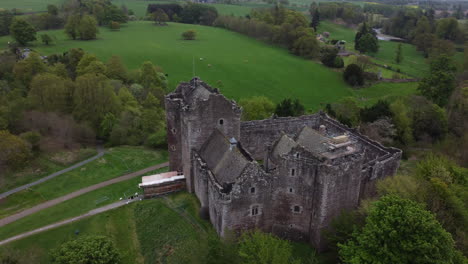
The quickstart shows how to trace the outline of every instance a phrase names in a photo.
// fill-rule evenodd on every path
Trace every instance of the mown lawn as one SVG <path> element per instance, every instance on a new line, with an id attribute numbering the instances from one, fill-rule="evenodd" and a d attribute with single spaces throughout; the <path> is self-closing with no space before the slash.
<path id="1" fill-rule="evenodd" d="M 0 178 L 0 193 L 10 190 L 14 188 L 34 181 L 53 173 L 61 170 L 97 154 L 96 148 L 83 148 L 77 150 L 67 151 L 63 151 L 55 153 L 42 153 L 37 157 L 31 160 L 26 167 L 19 170 L 3 172 Z"/>
<path id="2" fill-rule="evenodd" d="M 86 213 L 89 211 L 118 201 L 136 193 L 141 193 L 141 189 L 138 188 L 138 184 L 141 183 L 141 177 L 136 177 L 136 178 L 108 186 L 82 195 L 73 199 L 69 200 L 26 217 L 0 228 L 0 240 L 6 239 L 13 236 L 26 232 L 54 223 Z M 167 171 L 167 167 L 147 174 L 149 175 Z"/>
<path id="3" fill-rule="evenodd" d="M 106 154 L 101 158 L 81 167 L 26 190 L 14 194 L 2 200 L 0 204 L 0 217 L 2 218 L 41 203 L 67 194 L 85 187 L 99 183 L 132 172 L 167 161 L 167 153 L 164 151 L 156 151 L 139 147 L 116 147 L 108 150 Z"/>
<path id="4" fill-rule="evenodd" d="M 74 41 L 67 38 L 62 30 L 51 31 L 47 32 L 57 39 L 57 45 L 47 46 L 36 42 L 33 48 L 44 54 L 63 52 L 71 48 L 79 47 L 98 56 L 101 60 L 106 60 L 113 55 L 119 55 L 130 69 L 136 69 L 145 61 L 149 60 L 158 65 L 169 75 L 170 88 L 174 89 L 179 82 L 189 80 L 195 74 L 213 86 L 220 88 L 221 92 L 229 98 L 235 99 L 246 98 L 253 96 L 264 95 L 277 102 L 285 98 L 299 98 L 305 105 L 308 110 L 318 110 L 321 104 L 336 101 L 347 96 L 353 96 L 354 92 L 342 79 L 341 73 L 332 70 L 315 62 L 291 55 L 285 49 L 268 45 L 242 35 L 222 29 L 211 27 L 184 24 L 172 23 L 165 27 L 157 26 L 149 22 L 132 22 L 122 28 L 120 32 L 112 32 L 106 28 L 101 28 L 101 33 L 98 40 L 92 41 Z M 180 34 L 189 29 L 196 29 L 199 38 L 194 41 L 185 41 L 181 39 Z M 0 41 L 0 46 L 5 46 L 10 37 L 2 37 Z M 390 91 L 383 91 L 383 96 Z"/>

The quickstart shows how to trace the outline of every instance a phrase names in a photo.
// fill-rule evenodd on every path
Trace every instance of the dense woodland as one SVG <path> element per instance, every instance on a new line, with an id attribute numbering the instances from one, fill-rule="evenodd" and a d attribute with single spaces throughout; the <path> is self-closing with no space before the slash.
<path id="1" fill-rule="evenodd" d="M 464 65 L 454 62 L 455 47 L 466 43 L 466 29 L 459 25 L 460 11 L 438 17 L 432 9 L 411 8 L 381 4 L 365 4 L 361 7 L 350 3 L 312 3 L 308 16 L 277 3 L 267 8 L 255 9 L 246 17 L 222 16 L 213 6 L 190 3 L 182 4 L 149 4 L 146 18 L 154 21 L 156 26 L 166 26 L 169 21 L 220 27 L 287 49 L 292 54 L 317 61 L 340 72 L 351 89 L 366 89 L 366 84 L 375 82 L 377 77 L 369 70 L 376 65 L 364 53 L 375 53 L 379 48 L 374 27 L 381 27 L 385 33 L 400 37 L 413 44 L 424 54 L 430 67 L 429 73 L 418 81 L 418 94 L 363 104 L 353 96 L 323 105 L 324 111 L 341 122 L 380 142 L 403 150 L 403 168 L 399 174 L 378 183 L 375 199 L 362 202 L 361 207 L 352 212 L 343 212 L 327 233 L 331 263 L 467 263 L 468 249 L 468 59 L 468 48 L 464 52 Z M 105 62 L 79 48 L 45 57 L 32 51 L 25 54 L 23 47 L 37 38 L 36 31 L 46 29 L 62 29 L 71 40 L 95 40 L 102 25 L 118 31 L 119 25 L 135 19 L 133 12 L 124 6 L 118 7 L 107 0 L 69 0 L 60 6 L 49 5 L 46 13 L 19 18 L 11 11 L 0 11 L 0 35 L 11 35 L 16 41 L 0 54 L 0 171 L 14 171 L 24 167 L 40 153 L 103 143 L 107 146 L 128 145 L 143 145 L 154 148 L 166 148 L 165 116 L 163 99 L 168 90 L 168 78 L 158 66 L 146 61 L 137 69 L 129 70 L 116 55 Z M 215 236 L 210 239 L 206 251 L 198 251 L 205 263 L 302 263 L 293 255 L 292 243 L 262 232 L 247 232 L 237 239 L 221 241 Z M 77 256 L 86 260 L 89 252 L 97 252 L 103 263 L 119 263 L 119 254 L 107 237 L 93 236 L 66 243 L 50 252 L 53 263 L 72 263 Z M 354 49 L 362 53 L 344 69 L 344 63 L 332 41 L 322 43 L 317 40 L 316 30 L 321 20 L 332 20 L 355 26 L 357 30 Z M 240 99 L 239 103 L 243 108 L 243 120 L 265 119 L 274 116 L 297 116 L 309 113 L 297 98 L 287 98 L 275 104 L 267 96 Z M 308 263 L 319 263 L 317 253 L 311 249 Z M 184 40 L 196 40 L 196 32 L 184 32 Z M 46 46 L 54 41 L 45 33 L 39 37 Z M 0 257 L 0 263 L 13 263 L 8 257 Z M 403 60 L 400 45 L 396 55 L 396 60 Z"/>

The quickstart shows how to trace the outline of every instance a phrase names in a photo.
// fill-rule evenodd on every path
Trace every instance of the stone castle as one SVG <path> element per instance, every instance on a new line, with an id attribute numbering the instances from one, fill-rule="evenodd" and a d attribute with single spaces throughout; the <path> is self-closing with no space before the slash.
<path id="1" fill-rule="evenodd" d="M 361 198 L 372 195 L 376 180 L 397 173 L 402 152 L 394 148 L 388 148 L 363 136 L 322 113 L 298 117 L 276 118 L 254 121 L 241 121 L 241 109 L 235 102 L 228 99 L 199 79 L 195 78 L 188 83 L 182 83 L 165 98 L 168 141 L 170 156 L 170 169 L 186 176 L 186 189 L 197 196 L 200 201 L 202 213 L 208 216 L 219 235 L 224 236 L 228 230 L 237 231 L 257 228 L 291 240 L 308 242 L 317 248 L 323 248 L 326 243 L 322 232 L 341 211 L 357 207 Z"/>

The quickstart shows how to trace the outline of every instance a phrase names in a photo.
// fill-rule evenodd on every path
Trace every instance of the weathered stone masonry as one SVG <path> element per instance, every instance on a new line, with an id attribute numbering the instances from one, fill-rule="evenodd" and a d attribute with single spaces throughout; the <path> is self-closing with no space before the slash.
<path id="1" fill-rule="evenodd" d="M 376 179 L 395 174 L 401 157 L 401 150 L 386 147 L 359 134 L 322 113 L 307 116 L 240 122 L 241 110 L 234 101 L 228 100 L 215 89 L 196 78 L 187 83 L 183 83 L 172 93 L 166 97 L 167 126 L 171 169 L 183 173 L 187 180 L 187 189 L 198 197 L 203 211 L 209 214 L 209 219 L 222 237 L 228 229 L 235 231 L 257 228 L 297 241 L 306 241 L 321 249 L 326 244 L 321 233 L 342 210 L 355 208 L 362 198 L 373 194 Z"/>

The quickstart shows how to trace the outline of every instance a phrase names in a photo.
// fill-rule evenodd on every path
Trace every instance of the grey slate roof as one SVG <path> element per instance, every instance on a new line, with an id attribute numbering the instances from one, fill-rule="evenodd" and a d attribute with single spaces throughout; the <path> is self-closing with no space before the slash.
<path id="1" fill-rule="evenodd" d="M 272 154 L 273 154 L 274 158 L 277 158 L 282 155 L 286 154 L 290 152 L 292 148 L 296 147 L 298 145 L 295 141 L 285 134 L 284 134 L 276 144 L 274 147 Z"/>
<path id="2" fill-rule="evenodd" d="M 330 141 L 329 137 L 324 136 L 317 131 L 311 128 L 306 126 L 302 130 L 297 137 L 296 140 L 297 143 L 305 148 L 312 153 L 319 154 L 329 151 L 328 144 Z"/>
<path id="3" fill-rule="evenodd" d="M 230 142 L 219 130 L 215 129 L 209 139 L 205 142 L 200 151 L 200 155 L 214 175 L 217 180 L 221 185 L 224 183 L 234 182 L 236 178 L 238 178 L 249 163 L 249 160 L 242 153 L 239 149 L 239 145 L 232 147 Z"/>

